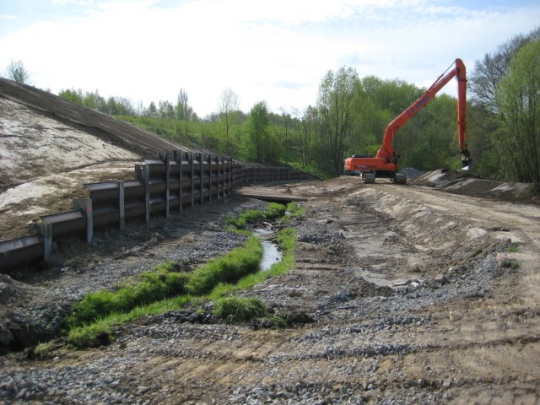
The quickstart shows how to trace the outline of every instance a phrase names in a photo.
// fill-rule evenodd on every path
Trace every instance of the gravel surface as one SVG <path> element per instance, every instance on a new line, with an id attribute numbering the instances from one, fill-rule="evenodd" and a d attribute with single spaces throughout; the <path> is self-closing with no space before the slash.
<path id="1" fill-rule="evenodd" d="M 515 223 L 509 231 L 508 222 L 479 222 L 457 215 L 438 202 L 404 198 L 402 188 L 357 185 L 352 178 L 326 182 L 290 187 L 296 195 L 305 197 L 306 214 L 289 224 L 298 231 L 295 270 L 271 279 L 240 295 L 260 298 L 276 313 L 308 314 L 312 322 L 295 324 L 292 328 L 280 330 L 263 329 L 260 323 L 226 324 L 211 316 L 211 305 L 151 316 L 116 329 L 117 341 L 103 348 L 72 352 L 58 339 L 49 359 L 32 359 L 32 350 L 0 357 L 0 403 L 131 404 L 284 404 L 535 403 L 540 397 L 537 367 L 539 310 L 535 296 L 522 286 L 537 283 L 527 272 L 531 249 Z M 86 290 L 110 285 L 123 276 L 135 274 L 170 257 L 188 268 L 239 245 L 244 238 L 224 231 L 221 220 L 230 213 L 266 205 L 261 201 L 235 199 L 215 204 L 203 220 L 196 208 L 185 212 L 181 222 L 159 222 L 147 229 L 132 227 L 130 237 L 123 241 L 117 233 L 98 235 L 97 243 L 76 260 L 58 257 L 57 283 L 51 284 L 42 302 L 34 296 L 34 289 L 46 289 L 41 280 L 16 290 L 30 301 L 17 313 L 26 319 L 56 319 L 60 325 L 72 302 Z M 514 267 L 509 257 L 510 246 L 519 246 L 522 267 Z M 13 318 L 3 325 L 9 328 Z"/>

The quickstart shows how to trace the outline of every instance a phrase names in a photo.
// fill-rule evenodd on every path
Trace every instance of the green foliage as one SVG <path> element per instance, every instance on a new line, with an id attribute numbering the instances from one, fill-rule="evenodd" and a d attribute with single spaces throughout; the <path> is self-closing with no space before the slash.
<path id="1" fill-rule="evenodd" d="M 296 246 L 296 230 L 289 228 L 278 231 L 277 241 L 280 247 L 282 254 L 282 260 L 272 265 L 270 269 L 264 272 L 258 272 L 249 274 L 240 279 L 235 285 L 225 283 L 221 283 L 216 286 L 208 296 L 209 299 L 214 300 L 227 295 L 235 291 L 243 290 L 247 290 L 258 284 L 262 283 L 269 278 L 284 274 L 291 270 L 295 266 L 294 254 L 294 250 Z"/>
<path id="2" fill-rule="evenodd" d="M 102 321 L 100 322 L 94 323 L 80 327 L 75 328 L 70 331 L 68 335 L 68 344 L 80 349 L 90 347 L 96 347 L 111 344 L 113 333 L 113 326 L 109 323 Z"/>
<path id="3" fill-rule="evenodd" d="M 297 218 L 302 217 L 306 212 L 306 208 L 304 207 L 299 207 L 296 202 L 289 202 L 286 207 L 286 211 L 287 215 L 281 218 L 280 222 L 285 223 Z"/>
<path id="4" fill-rule="evenodd" d="M 292 327 L 295 324 L 305 324 L 314 322 L 313 318 L 307 314 L 303 312 L 295 314 L 283 311 L 275 311 L 275 312 L 260 320 L 256 325 L 257 328 L 274 329 L 284 329 Z"/>
<path id="5" fill-rule="evenodd" d="M 133 308 L 130 312 L 124 313 L 112 313 L 89 324 L 72 328 L 69 332 L 67 340 L 70 345 L 77 348 L 95 347 L 110 344 L 114 339 L 114 327 L 139 319 L 152 314 L 159 314 L 168 311 L 178 310 L 193 302 L 193 298 L 187 295 L 183 295 L 169 299 L 158 301 L 146 306 Z"/>
<path id="6" fill-rule="evenodd" d="M 498 83 L 496 90 L 496 99 L 499 110 L 499 127 L 493 138 L 494 145 L 498 151 L 501 162 L 508 172 L 512 174 L 511 179 L 526 182 L 540 183 L 540 38 L 523 46 L 511 61 L 508 74 Z"/>
<path id="7" fill-rule="evenodd" d="M 170 297 L 186 293 L 185 287 L 189 279 L 189 275 L 184 273 L 178 273 L 170 270 L 175 267 L 173 262 L 167 262 L 158 266 L 151 272 L 147 272 L 139 274 L 139 282 L 133 282 L 126 284 L 115 291 L 107 290 L 102 290 L 86 295 L 81 301 L 74 304 L 68 321 L 71 327 L 80 326 L 94 321 L 111 313 L 123 313 L 128 312 L 137 306 L 146 305 Z"/>
<path id="8" fill-rule="evenodd" d="M 496 52 L 486 54 L 482 61 L 477 61 L 469 81 L 473 104 L 470 110 L 471 118 L 469 127 L 470 143 L 474 161 L 474 173 L 485 178 L 494 179 L 505 179 L 511 181 L 535 181 L 535 148 L 530 146 L 534 138 L 538 139 L 538 128 L 534 121 L 538 119 L 534 106 L 538 97 L 534 95 L 534 88 L 538 93 L 538 63 L 533 60 L 538 57 L 538 46 L 532 43 L 540 41 L 540 26 L 525 35 L 517 35 L 498 47 Z M 528 50 L 523 49 L 530 45 Z"/>
<path id="9" fill-rule="evenodd" d="M 50 343 L 40 343 L 34 348 L 33 349 L 31 357 L 34 359 L 41 360 L 46 360 L 52 358 Z"/>
<path id="10" fill-rule="evenodd" d="M 343 161 L 347 147 L 351 143 L 352 134 L 357 123 L 354 110 L 358 108 L 360 83 L 357 73 L 353 68 L 342 67 L 336 72 L 330 71 L 323 77 L 319 89 L 317 104 L 317 108 L 319 112 L 319 144 L 317 149 L 320 159 L 327 164 L 326 170 L 330 171 L 337 176 L 343 171 Z"/>
<path id="11" fill-rule="evenodd" d="M 268 108 L 265 101 L 260 101 L 254 105 L 249 113 L 246 130 L 249 140 L 248 147 L 248 151 L 250 155 L 255 161 L 260 162 L 264 161 L 266 157 L 266 153 L 271 150 L 269 129 L 270 125 Z"/>
<path id="12" fill-rule="evenodd" d="M 257 272 L 259 268 L 259 264 L 262 257 L 263 251 L 260 241 L 254 237 L 250 237 L 244 246 L 234 250 L 222 257 L 211 260 L 202 268 L 196 271 L 192 276 L 186 286 L 187 291 L 193 295 L 202 295 L 210 293 L 219 283 L 232 283 L 236 282 L 241 278 L 251 273 Z"/>
<path id="13" fill-rule="evenodd" d="M 251 225 L 256 224 L 261 221 L 266 219 L 271 220 L 282 216 L 285 214 L 286 208 L 284 205 L 277 203 L 270 203 L 268 207 L 264 211 L 256 210 L 246 210 L 236 217 L 229 217 L 224 220 L 226 224 L 240 230 L 244 230 L 247 225 Z"/>
<path id="14" fill-rule="evenodd" d="M 262 248 L 258 238 L 250 237 L 244 246 L 233 250 L 221 258 L 214 259 L 190 274 L 177 273 L 179 265 L 173 261 L 167 261 L 156 266 L 151 272 L 143 273 L 138 277 L 139 283 L 132 282 L 121 287 L 116 291 L 100 291 L 89 294 L 80 302 L 74 305 L 69 324 L 71 328 L 68 335 L 68 343 L 76 348 L 93 347 L 109 344 L 114 338 L 114 328 L 125 323 L 134 321 L 150 314 L 157 314 L 181 308 L 187 305 L 195 303 L 198 298 L 192 295 L 178 295 L 168 299 L 159 299 L 156 290 L 165 295 L 188 291 L 199 296 L 206 294 L 209 299 L 218 300 L 235 291 L 249 289 L 270 277 L 285 273 L 294 267 L 294 251 L 296 244 L 296 233 L 294 229 L 283 229 L 278 234 L 277 240 L 283 252 L 283 261 L 274 264 L 268 272 L 258 272 L 259 264 L 262 257 Z M 232 300 L 216 307 L 223 307 L 223 316 L 227 318 L 232 314 L 231 320 L 238 321 L 245 319 L 250 310 L 258 317 L 266 315 L 258 302 L 241 302 L 235 307 Z M 269 209 L 269 213 L 281 212 L 285 209 L 276 205 Z M 141 299 L 143 304 L 132 306 L 137 299 Z M 295 205 L 289 205 L 289 210 L 293 211 Z M 159 289 L 153 286 L 162 286 Z"/>
<path id="15" fill-rule="evenodd" d="M 217 317 L 224 319 L 230 322 L 239 322 L 251 320 L 251 319 L 266 316 L 268 312 L 266 306 L 260 299 L 256 298 L 227 297 L 216 300 L 213 312 L 213 314 Z"/>
<path id="16" fill-rule="evenodd" d="M 511 253 L 517 253 L 519 250 L 517 246 L 511 244 L 510 246 L 509 244 L 508 251 Z"/>
<path id="17" fill-rule="evenodd" d="M 23 62 L 19 60 L 14 62 L 13 59 L 7 67 L 6 72 L 7 78 L 20 84 L 29 84 L 30 78 L 30 74 L 26 68 Z"/>

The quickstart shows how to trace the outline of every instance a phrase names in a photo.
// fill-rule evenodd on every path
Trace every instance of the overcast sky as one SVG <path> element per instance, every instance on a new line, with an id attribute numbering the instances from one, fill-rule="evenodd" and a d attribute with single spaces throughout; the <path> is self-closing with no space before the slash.
<path id="1" fill-rule="evenodd" d="M 266 101 L 273 112 L 295 108 L 302 112 L 307 106 L 316 104 L 318 86 L 326 72 L 345 66 L 355 68 L 360 77 L 374 75 L 384 79 L 400 79 L 426 88 L 458 57 L 462 58 L 471 73 L 475 63 L 514 36 L 528 33 L 540 25 L 540 2 L 536 0 L 216 0 L 48 0 L 0 0 L 0 71 L 4 71 L 10 61 L 22 60 L 31 75 L 32 84 L 57 94 L 60 89 L 99 90 L 101 96 L 125 96 L 135 105 L 142 101 L 146 106 L 152 101 L 168 100 L 174 103 L 181 88 L 188 93 L 190 106 L 201 117 L 218 110 L 219 97 L 229 87 L 239 96 L 241 109 L 246 112 L 258 101 Z M 447 93 L 455 91 L 448 85 Z"/>

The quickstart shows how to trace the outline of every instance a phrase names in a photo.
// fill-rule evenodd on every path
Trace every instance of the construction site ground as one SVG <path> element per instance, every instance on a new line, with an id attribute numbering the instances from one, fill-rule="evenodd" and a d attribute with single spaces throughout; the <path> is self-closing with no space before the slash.
<path id="1" fill-rule="evenodd" d="M 227 324 L 214 319 L 194 316 L 196 308 L 147 318 L 119 329 L 116 341 L 109 346 L 76 352 L 60 345 L 49 360 L 28 360 L 24 353 L 9 354 L 0 359 L 3 386 L 31 379 L 39 389 L 31 387 L 20 396 L 24 382 L 18 389 L 19 400 L 76 403 L 331 403 L 537 403 L 540 399 L 540 320 L 539 316 L 540 210 L 536 205 L 522 205 L 386 183 L 366 186 L 353 176 L 334 180 L 244 189 L 237 193 L 279 194 L 305 198 L 306 214 L 290 224 L 299 231 L 295 268 L 288 274 L 271 279 L 241 295 L 261 298 L 267 305 L 281 311 L 308 313 L 315 322 L 281 330 L 256 329 L 250 324 Z M 56 267 L 27 282 L 16 305 L 38 306 L 58 297 L 43 292 L 49 290 L 73 291 L 106 286 L 121 275 L 132 274 L 170 258 L 194 265 L 240 242 L 221 227 L 222 216 L 261 203 L 239 195 L 213 204 L 207 215 L 203 206 L 192 208 L 171 222 L 158 221 L 151 227 L 133 226 L 123 238 L 113 233 L 98 235 L 96 245 L 84 248 L 82 241 L 75 255 L 64 245 Z M 15 292 L 21 282 L 11 281 Z"/>
<path id="2" fill-rule="evenodd" d="M 0 356 L 0 404 L 24 403 L 79 404 L 283 404 L 414 404 L 419 403 L 540 404 L 540 207 L 532 186 L 482 181 L 467 174 L 438 171 L 427 174 L 404 187 L 381 180 L 365 186 L 358 177 L 340 177 L 331 180 L 239 188 L 228 198 L 189 208 L 169 219 L 154 216 L 149 224 L 128 222 L 125 230 L 110 229 L 97 232 L 91 245 L 77 238 L 55 242 L 51 263 L 17 275 L 0 275 L 0 344 L 11 351 Z M 306 213 L 287 224 L 298 232 L 294 268 L 287 274 L 272 278 L 239 295 L 259 298 L 275 311 L 307 315 L 313 321 L 278 330 L 261 328 L 259 323 L 230 324 L 211 316 L 211 304 L 147 317 L 117 328 L 111 345 L 77 351 L 67 347 L 61 333 L 72 303 L 89 291 L 112 287 L 124 277 L 146 271 L 165 260 L 176 260 L 184 272 L 239 246 L 245 238 L 225 229 L 223 219 L 249 208 L 264 208 L 265 202 L 247 195 L 269 195 L 302 199 Z M 86 126 L 74 123 L 60 107 L 52 115 L 42 101 L 47 95 L 16 87 L 9 91 L 2 88 L 1 147 L 2 190 L 0 218 L 6 234 L 19 235 L 27 224 L 49 210 L 61 210 L 82 188 L 80 181 L 101 181 L 110 166 L 137 161 L 147 156 L 136 147 L 116 150 L 113 125 L 105 116 L 88 116 L 92 124 L 91 137 L 101 136 L 99 146 L 86 140 L 64 153 L 84 152 L 87 157 L 99 148 L 110 151 L 83 165 L 46 170 L 17 137 L 26 130 L 34 143 L 44 139 L 30 131 L 38 118 L 53 147 L 55 137 Z M 72 182 L 43 180 L 43 199 L 33 197 L 30 184 L 45 176 L 68 175 L 71 170 L 87 172 Z M 49 357 L 37 360 L 31 346 L 56 336 Z M 9 167 L 16 143 L 32 165 Z M 69 130 L 42 120 L 60 116 Z M 157 142 L 146 149 L 153 153 L 162 145 Z M 29 117 L 25 128 L 19 117 Z M 75 109 L 75 118 L 85 114 Z"/>

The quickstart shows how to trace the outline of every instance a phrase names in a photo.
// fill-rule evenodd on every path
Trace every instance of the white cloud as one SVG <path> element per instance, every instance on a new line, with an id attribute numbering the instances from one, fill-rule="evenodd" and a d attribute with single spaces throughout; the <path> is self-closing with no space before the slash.
<path id="1" fill-rule="evenodd" d="M 57 91 L 67 88 L 98 89 L 103 96 L 125 96 L 135 103 L 165 100 L 174 101 L 180 88 L 185 89 L 196 112 L 202 116 L 216 110 L 220 93 L 229 86 L 240 96 L 242 110 L 248 111 L 256 101 L 266 100 L 275 112 L 281 105 L 302 109 L 315 102 L 319 81 L 328 70 L 350 64 L 361 75 L 375 75 L 385 79 L 399 78 L 426 87 L 457 57 L 462 57 L 470 70 L 476 61 L 516 34 L 527 33 L 537 25 L 540 7 L 472 10 L 454 6 L 442 7 L 449 2 L 420 0 L 333 0 L 277 0 L 270 2 L 247 0 L 186 0 L 167 5 L 155 0 L 127 1 L 97 1 L 55 0 L 71 3 L 86 3 L 77 15 L 31 25 L 21 30 L 0 38 L 0 48 L 7 59 L 22 60 L 30 71 L 37 86 Z"/>

